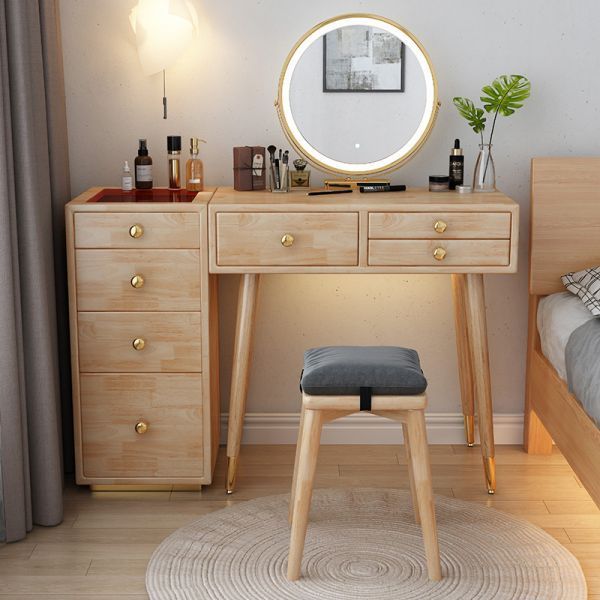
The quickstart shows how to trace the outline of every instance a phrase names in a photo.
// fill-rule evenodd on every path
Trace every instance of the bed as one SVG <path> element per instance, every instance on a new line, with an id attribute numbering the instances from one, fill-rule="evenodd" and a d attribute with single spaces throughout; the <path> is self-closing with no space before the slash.
<path id="1" fill-rule="evenodd" d="M 531 180 L 532 187 L 531 214 L 528 348 L 524 443 L 525 451 L 534 454 L 550 454 L 554 441 L 596 503 L 600 506 L 600 429 L 597 424 L 600 409 L 591 402 L 586 408 L 569 389 L 567 356 L 574 333 L 584 331 L 586 322 L 600 326 L 599 320 L 576 308 L 578 298 L 565 292 L 560 277 L 564 274 L 600 264 L 600 158 L 533 158 Z M 571 365 L 578 363 L 571 358 Z"/>

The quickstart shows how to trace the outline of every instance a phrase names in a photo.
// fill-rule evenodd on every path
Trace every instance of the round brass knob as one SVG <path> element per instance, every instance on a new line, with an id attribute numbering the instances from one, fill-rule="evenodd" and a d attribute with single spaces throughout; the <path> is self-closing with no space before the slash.
<path id="1" fill-rule="evenodd" d="M 441 234 L 444 233 L 447 228 L 447 223 L 442 220 L 437 220 L 434 224 L 434 229 L 437 233 Z"/>
<path id="2" fill-rule="evenodd" d="M 136 274 L 131 278 L 130 282 L 132 286 L 133 287 L 138 289 L 142 287 L 144 287 L 143 286 L 145 282 L 143 276 L 141 275 Z"/>
<path id="3" fill-rule="evenodd" d="M 144 231 L 142 226 L 138 224 L 133 224 L 129 229 L 129 234 L 131 238 L 137 239 L 143 236 Z"/>
<path id="4" fill-rule="evenodd" d="M 136 423 L 135 428 L 136 433 L 141 435 L 147 432 L 149 427 L 148 423 L 147 423 L 143 421 L 140 421 Z"/>
<path id="5" fill-rule="evenodd" d="M 282 246 L 286 247 L 290 247 L 293 245 L 294 241 L 294 236 L 291 234 L 286 233 L 282 236 L 281 241 Z"/>
<path id="6" fill-rule="evenodd" d="M 145 345 L 145 340 L 141 338 L 138 338 L 134 339 L 132 344 L 134 349 L 138 351 L 140 351 L 144 349 Z"/>
<path id="7" fill-rule="evenodd" d="M 445 258 L 447 253 L 445 249 L 441 247 L 438 247 L 434 250 L 433 255 L 436 260 L 441 261 Z"/>

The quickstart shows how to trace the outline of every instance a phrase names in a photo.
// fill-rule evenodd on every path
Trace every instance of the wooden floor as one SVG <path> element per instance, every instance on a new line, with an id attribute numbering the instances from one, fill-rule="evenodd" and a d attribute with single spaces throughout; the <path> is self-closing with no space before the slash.
<path id="1" fill-rule="evenodd" d="M 91 493 L 85 488 L 68 487 L 65 492 L 65 521 L 56 528 L 36 527 L 24 541 L 0 546 L 0 599 L 129 600 L 145 598 L 144 576 L 147 560 L 160 541 L 174 530 L 199 516 L 247 499 L 289 491 L 294 455 L 292 446 L 248 446 L 243 447 L 237 493 L 228 498 L 224 495 L 225 461 L 222 448 L 214 485 L 200 492 L 109 492 Z M 498 493 L 492 499 L 485 493 L 479 449 L 460 446 L 431 446 L 431 454 L 435 493 L 482 503 L 522 517 L 543 528 L 578 557 L 586 574 L 591 599 L 600 600 L 600 513 L 558 451 L 548 457 L 528 456 L 519 447 L 497 446 Z M 396 446 L 322 446 L 317 477 L 317 487 L 358 486 L 409 487 L 403 448 Z"/>

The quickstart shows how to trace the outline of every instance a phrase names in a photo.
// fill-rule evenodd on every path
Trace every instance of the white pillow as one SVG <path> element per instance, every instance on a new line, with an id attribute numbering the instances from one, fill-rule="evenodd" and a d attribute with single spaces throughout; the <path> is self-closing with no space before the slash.
<path id="1" fill-rule="evenodd" d="M 600 316 L 600 266 L 575 272 L 571 272 L 566 274 L 561 277 L 561 281 L 565 285 L 566 289 L 579 297 L 594 316 Z"/>

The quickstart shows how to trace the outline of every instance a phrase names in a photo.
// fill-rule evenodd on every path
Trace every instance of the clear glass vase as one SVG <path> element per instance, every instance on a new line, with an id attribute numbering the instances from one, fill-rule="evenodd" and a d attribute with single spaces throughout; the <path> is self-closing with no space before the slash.
<path id="1" fill-rule="evenodd" d="M 491 150 L 492 144 L 479 144 L 479 151 L 475 167 L 473 178 L 473 192 L 492 192 L 496 191 L 495 176 L 495 166 Z"/>

